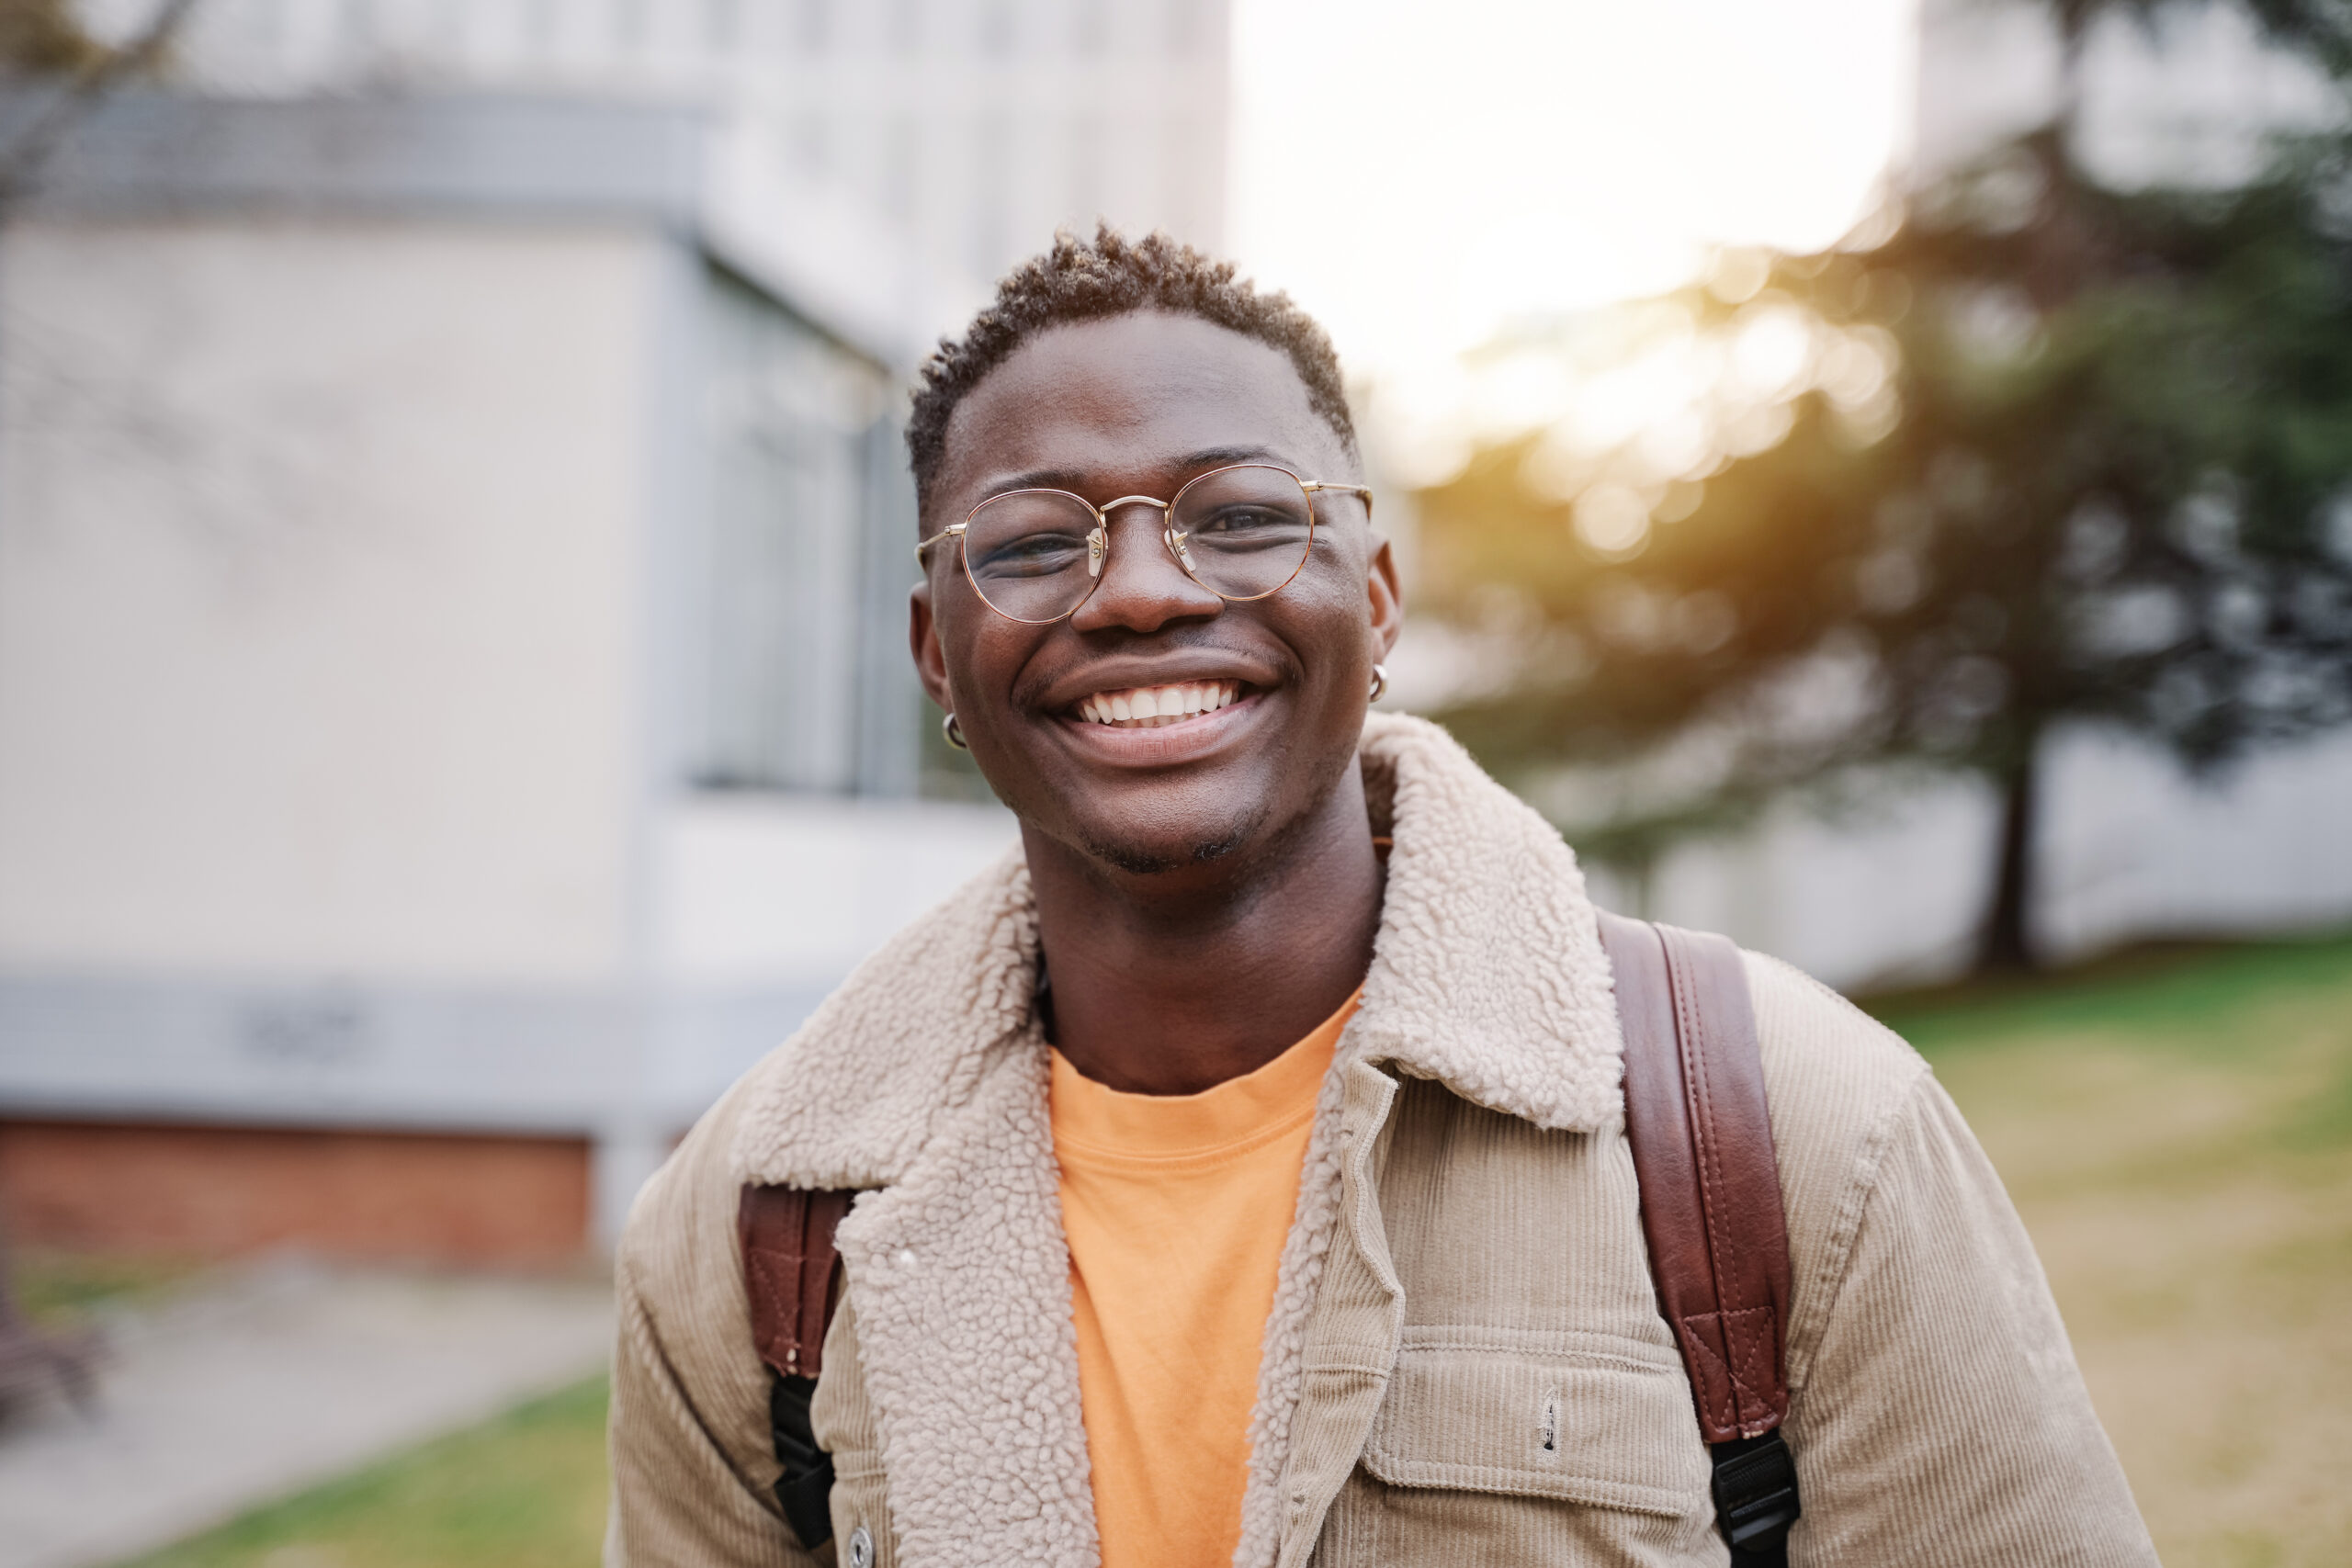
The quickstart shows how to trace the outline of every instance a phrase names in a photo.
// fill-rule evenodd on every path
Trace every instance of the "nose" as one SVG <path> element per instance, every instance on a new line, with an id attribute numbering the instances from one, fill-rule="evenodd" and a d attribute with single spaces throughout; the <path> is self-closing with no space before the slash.
<path id="1" fill-rule="evenodd" d="M 1214 616 L 1222 611 L 1225 602 L 1184 572 L 1162 539 L 1165 513 L 1154 507 L 1133 503 L 1114 509 L 1106 526 L 1112 541 L 1102 578 L 1091 595 L 1069 618 L 1073 629 L 1082 632 L 1121 629 L 1147 635 L 1174 621 Z"/>

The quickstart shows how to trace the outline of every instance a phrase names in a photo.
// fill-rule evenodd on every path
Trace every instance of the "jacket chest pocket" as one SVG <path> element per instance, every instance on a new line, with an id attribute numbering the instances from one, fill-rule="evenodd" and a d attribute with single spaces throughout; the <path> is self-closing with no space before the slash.
<path id="1" fill-rule="evenodd" d="M 1452 1327 L 1407 1329 L 1384 1404 L 1352 1478 L 1329 1518 L 1319 1562 L 1329 1564 L 1438 1561 L 1458 1563 L 1598 1561 L 1720 1564 L 1723 1546 L 1713 1528 L 1708 1467 L 1682 1367 L 1658 1348 L 1606 1335 Z"/>

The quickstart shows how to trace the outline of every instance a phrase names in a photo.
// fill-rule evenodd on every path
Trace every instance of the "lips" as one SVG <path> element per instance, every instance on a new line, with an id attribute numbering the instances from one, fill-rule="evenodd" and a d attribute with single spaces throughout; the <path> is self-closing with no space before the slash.
<path id="1" fill-rule="evenodd" d="M 1204 682 L 1134 687 L 1099 692 L 1081 699 L 1076 705 L 1076 716 L 1088 723 L 1123 729 L 1157 728 L 1220 710 L 1239 700 L 1241 682 L 1227 679 Z"/>

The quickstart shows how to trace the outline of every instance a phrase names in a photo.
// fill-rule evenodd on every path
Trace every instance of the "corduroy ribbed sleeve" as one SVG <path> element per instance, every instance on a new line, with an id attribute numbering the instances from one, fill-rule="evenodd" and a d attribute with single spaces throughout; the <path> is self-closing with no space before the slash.
<path id="1" fill-rule="evenodd" d="M 1823 1307 L 1792 1404 L 1789 1434 L 1798 1457 L 1805 1516 L 1790 1540 L 1795 1568 L 1876 1568 L 1962 1563 L 1982 1568 L 2155 1568 L 2156 1558 L 2116 1457 L 2095 1415 L 2034 1249 L 1995 1171 L 1941 1086 L 1922 1072 L 1887 1110 L 1852 1172 L 1843 1266 Z"/>
<path id="2" fill-rule="evenodd" d="M 633 1209 L 615 1261 L 618 1313 L 609 1434 L 612 1494 L 604 1559 L 606 1568 L 814 1568 L 821 1560 L 799 1549 L 767 1488 L 776 1474 L 765 1419 L 767 1373 L 754 1351 L 734 1224 L 734 1184 L 724 1161 L 731 1099 L 707 1116 L 649 1184 Z"/>

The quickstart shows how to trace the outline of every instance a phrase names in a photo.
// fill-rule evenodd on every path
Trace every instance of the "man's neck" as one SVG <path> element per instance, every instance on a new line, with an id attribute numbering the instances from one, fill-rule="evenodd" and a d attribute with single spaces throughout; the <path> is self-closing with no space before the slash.
<path id="1" fill-rule="evenodd" d="M 1373 840 L 1358 764 L 1352 764 L 1315 814 L 1278 835 L 1278 841 L 1260 852 L 1150 874 L 1110 870 L 1082 852 L 1034 832 L 1023 833 L 1051 988 L 1055 1044 L 1083 1075 L 1121 1091 L 1168 1095 L 1197 1092 L 1255 1070 L 1308 1034 L 1348 999 L 1366 974 L 1380 914 L 1385 872 Z"/>

